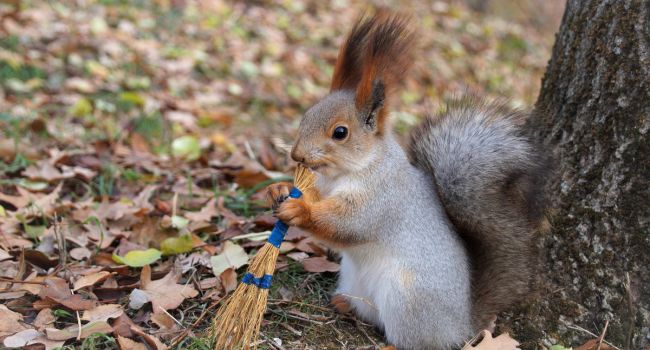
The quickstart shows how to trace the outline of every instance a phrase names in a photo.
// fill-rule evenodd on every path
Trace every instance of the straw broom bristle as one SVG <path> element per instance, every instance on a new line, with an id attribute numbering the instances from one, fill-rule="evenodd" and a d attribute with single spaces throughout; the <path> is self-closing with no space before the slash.
<path id="1" fill-rule="evenodd" d="M 212 334 L 215 339 L 214 350 L 233 349 L 249 349 L 251 345 L 256 348 L 258 335 L 268 298 L 269 289 L 261 288 L 251 284 L 240 283 L 231 297 L 220 309 L 214 319 Z M 247 270 L 256 277 L 274 273 L 277 259 L 279 254 L 279 249 L 267 242 L 260 250 Z M 296 169 L 294 177 L 294 185 L 303 191 L 313 186 L 316 177 L 310 170 L 299 165 Z"/>
<path id="2" fill-rule="evenodd" d="M 250 284 L 240 283 L 231 297 L 220 309 L 215 318 L 214 332 L 218 332 L 216 338 L 215 349 L 234 349 L 238 348 L 249 349 L 251 342 L 256 342 L 263 314 L 265 310 L 269 290 L 260 288 Z M 274 272 L 279 250 L 270 243 L 266 243 L 252 262 L 249 271 L 257 277 Z"/>
<path id="3" fill-rule="evenodd" d="M 312 187 L 315 183 L 316 177 L 314 173 L 304 166 L 298 165 L 295 171 L 294 178 L 294 185 L 303 192 L 308 189 Z"/>

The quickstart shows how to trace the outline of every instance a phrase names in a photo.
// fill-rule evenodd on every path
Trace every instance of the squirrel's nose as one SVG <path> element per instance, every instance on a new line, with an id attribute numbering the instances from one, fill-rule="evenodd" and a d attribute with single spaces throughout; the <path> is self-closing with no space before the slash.
<path id="1" fill-rule="evenodd" d="M 300 163 L 304 163 L 305 162 L 305 158 L 304 153 L 299 150 L 299 144 L 297 140 L 291 151 L 291 158 L 295 161 Z"/>
<path id="2" fill-rule="evenodd" d="M 291 153 L 291 156 L 293 160 L 300 163 L 304 163 L 305 161 L 305 157 L 298 151 L 294 148 Z"/>

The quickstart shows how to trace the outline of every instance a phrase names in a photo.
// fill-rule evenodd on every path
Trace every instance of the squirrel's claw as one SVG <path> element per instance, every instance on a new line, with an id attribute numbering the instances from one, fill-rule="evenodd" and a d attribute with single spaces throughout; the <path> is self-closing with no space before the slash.
<path id="1" fill-rule="evenodd" d="M 267 187 L 267 201 L 272 208 L 275 213 L 282 202 L 283 203 L 288 197 L 291 189 L 293 185 L 287 182 L 281 182 L 279 183 L 272 184 Z"/>

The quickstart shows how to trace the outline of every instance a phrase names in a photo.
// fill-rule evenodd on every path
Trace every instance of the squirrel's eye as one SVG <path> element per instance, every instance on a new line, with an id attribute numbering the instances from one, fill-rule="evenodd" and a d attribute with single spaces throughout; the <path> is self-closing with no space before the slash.
<path id="1" fill-rule="evenodd" d="M 342 140 L 346 138 L 348 134 L 348 130 L 346 127 L 342 126 L 339 126 L 335 128 L 332 135 L 332 138 L 336 140 Z"/>

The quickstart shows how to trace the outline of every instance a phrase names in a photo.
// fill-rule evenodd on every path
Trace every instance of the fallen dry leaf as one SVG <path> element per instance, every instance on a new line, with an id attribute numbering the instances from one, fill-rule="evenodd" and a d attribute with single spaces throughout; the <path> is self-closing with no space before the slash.
<path id="1" fill-rule="evenodd" d="M 104 305 L 100 305 L 93 309 L 84 311 L 81 319 L 87 321 L 96 321 L 100 320 L 105 321 L 112 318 L 117 318 L 122 315 L 124 311 L 121 305 L 117 304 L 106 304 Z"/>
<path id="2" fill-rule="evenodd" d="M 143 247 L 155 246 L 167 238 L 176 235 L 176 233 L 170 233 L 160 228 L 161 220 L 160 218 L 144 216 L 132 229 L 132 234 L 129 239 L 133 243 L 139 244 Z"/>
<path id="3" fill-rule="evenodd" d="M 0 242 L 0 246 L 7 249 L 14 248 L 30 248 L 33 246 L 33 242 L 18 236 L 15 233 L 17 232 L 20 225 L 20 220 L 13 218 L 9 218 L 0 220 L 0 231 L 3 231 L 3 238 Z"/>
<path id="4" fill-rule="evenodd" d="M 230 268 L 228 268 L 220 274 L 220 280 L 221 284 L 223 287 L 226 294 L 234 290 L 237 286 L 237 274 L 234 269 Z"/>
<path id="5" fill-rule="evenodd" d="M 216 277 L 210 277 L 199 281 L 199 286 L 201 290 L 204 290 L 217 287 L 220 286 L 220 279 Z"/>
<path id="6" fill-rule="evenodd" d="M 174 319 L 168 314 L 163 312 L 159 312 L 161 313 L 154 313 L 151 317 L 151 321 L 158 325 L 161 330 L 165 330 L 167 331 L 174 330 L 178 330 L 178 325 Z"/>
<path id="7" fill-rule="evenodd" d="M 12 257 L 9 253 L 2 249 L 0 249 L 0 261 L 5 261 L 3 260 L 11 259 Z"/>
<path id="8" fill-rule="evenodd" d="M 131 328 L 136 326 L 134 322 L 130 319 L 126 313 L 123 313 L 112 322 L 112 326 L 114 334 L 124 337 L 129 338 L 135 336 Z"/>
<path id="9" fill-rule="evenodd" d="M 42 284 L 48 276 L 37 276 L 36 272 L 31 273 L 24 281 L 31 282 L 35 283 L 25 283 L 20 285 L 19 290 L 23 290 L 28 292 L 34 295 L 38 295 L 43 288 L 44 288 L 44 284 Z"/>
<path id="10" fill-rule="evenodd" d="M 45 180 L 49 182 L 62 179 L 74 176 L 66 175 L 62 174 L 49 160 L 41 160 L 30 166 L 25 169 L 22 173 L 22 175 L 28 178 L 33 179 L 40 179 Z"/>
<path id="11" fill-rule="evenodd" d="M 50 350 L 54 349 L 59 348 L 64 345 L 64 341 L 59 341 L 48 339 L 43 333 L 33 329 L 27 329 L 16 334 L 12 336 L 5 338 L 3 343 L 6 347 L 13 348 L 23 348 L 29 345 L 38 344 L 43 344 L 46 350 Z"/>
<path id="12" fill-rule="evenodd" d="M 480 334 L 462 348 L 462 350 L 519 350 L 519 343 L 515 340 L 510 337 L 508 333 L 503 333 L 498 336 L 493 338 L 491 333 L 487 330 L 483 330 Z M 471 344 L 475 344 L 478 339 L 481 339 L 479 343 L 474 346 Z"/>
<path id="13" fill-rule="evenodd" d="M 141 329 L 139 327 L 133 326 L 131 329 L 134 333 L 142 337 L 146 342 L 149 346 L 155 350 L 166 350 L 167 346 L 160 341 L 159 339 L 154 336 L 147 334 Z"/>
<path id="14" fill-rule="evenodd" d="M 216 206 L 216 200 L 217 199 L 213 198 L 207 202 L 199 212 L 187 212 L 184 214 L 186 218 L 192 221 L 196 221 L 209 222 L 211 218 L 219 215 L 219 211 Z"/>
<path id="15" fill-rule="evenodd" d="M 253 222 L 258 230 L 272 230 L 276 222 L 277 222 L 277 218 L 272 215 L 268 214 L 263 214 L 254 218 Z"/>
<path id="16" fill-rule="evenodd" d="M 325 257 L 312 257 L 302 260 L 301 262 L 305 270 L 309 272 L 338 272 L 340 269 L 340 264 L 330 261 Z"/>
<path id="17" fill-rule="evenodd" d="M 177 308 L 186 298 L 192 298 L 198 296 L 198 292 L 191 284 L 182 285 L 177 283 L 181 277 L 180 273 L 173 269 L 166 276 L 159 280 L 151 281 L 151 269 L 148 265 L 142 268 L 141 277 L 141 290 L 147 295 L 148 299 L 152 304 L 152 309 L 154 313 L 162 312 L 162 310 L 168 310 Z"/>
<path id="18" fill-rule="evenodd" d="M 304 252 L 314 254 L 321 255 L 325 255 L 328 251 L 322 247 L 320 243 L 316 242 L 312 237 L 307 237 L 297 242 L 295 246 L 296 249 Z"/>
<path id="19" fill-rule="evenodd" d="M 15 187 L 19 194 L 19 196 L 12 196 L 0 192 L 0 200 L 8 202 L 18 209 L 15 214 L 19 214 L 32 216 L 39 213 L 50 214 L 52 210 L 54 203 L 58 198 L 62 187 L 62 183 L 60 183 L 53 191 L 46 195 L 29 192 L 21 187 Z"/>
<path id="20" fill-rule="evenodd" d="M 285 255 L 287 256 L 287 257 L 295 261 L 301 262 L 302 261 L 310 257 L 309 256 L 307 253 L 303 252 L 293 252 Z"/>
<path id="21" fill-rule="evenodd" d="M 82 277 L 73 283 L 73 290 L 76 291 L 82 288 L 94 285 L 105 280 L 112 275 L 107 271 L 101 271 L 99 272 L 93 273 Z"/>
<path id="22" fill-rule="evenodd" d="M 46 309 L 43 309 L 38 313 L 36 318 L 33 323 L 34 327 L 36 327 L 39 331 L 43 331 L 46 327 L 51 325 L 56 321 L 56 317 L 52 314 L 52 310 L 48 308 L 44 308 Z"/>
<path id="23" fill-rule="evenodd" d="M 146 345 L 134 341 L 128 338 L 117 335 L 117 340 L 120 350 L 147 350 L 147 349 Z"/>
<path id="24" fill-rule="evenodd" d="M 215 276 L 220 276 L 222 272 L 229 268 L 233 268 L 236 269 L 248 263 L 249 257 L 242 247 L 230 241 L 224 242 L 222 252 L 210 259 Z"/>
<path id="25" fill-rule="evenodd" d="M 270 178 L 263 166 L 256 161 L 247 157 L 242 153 L 237 151 L 223 164 L 224 172 L 234 177 L 236 183 L 243 187 L 251 187 Z"/>
<path id="26" fill-rule="evenodd" d="M 133 201 L 135 207 L 145 209 L 149 212 L 154 210 L 154 206 L 148 201 L 154 193 L 160 187 L 157 185 L 148 185 L 143 189 Z"/>
<path id="27" fill-rule="evenodd" d="M 286 254 L 295 249 L 296 245 L 295 243 L 283 241 L 281 244 L 280 249 L 280 254 Z"/>
<path id="28" fill-rule="evenodd" d="M 27 327 L 21 323 L 22 319 L 22 315 L 19 314 L 10 310 L 4 305 L 0 304 L 0 338 L 7 336 L 12 335 L 27 329 Z"/>
<path id="29" fill-rule="evenodd" d="M 95 216 L 102 220 L 107 219 L 114 220 L 114 221 L 140 213 L 142 211 L 146 212 L 147 210 L 135 206 L 134 203 L 127 201 L 119 201 L 111 203 L 107 199 L 101 202 L 99 207 L 94 212 Z"/>
<path id="30" fill-rule="evenodd" d="M 238 225 L 243 224 L 246 220 L 242 217 L 234 213 L 230 210 L 225 207 L 224 201 L 224 197 L 219 197 L 217 201 L 217 207 L 219 211 L 219 213 L 229 224 L 230 225 Z"/>
<path id="31" fill-rule="evenodd" d="M 151 153 L 149 146 L 147 142 L 143 136 L 138 133 L 133 132 L 130 136 L 130 143 L 133 149 L 134 150 L 138 152 L 147 153 Z"/>
<path id="32" fill-rule="evenodd" d="M 8 347 L 13 348 L 22 347 L 27 345 L 33 340 L 41 336 L 42 333 L 34 329 L 26 329 L 4 339 L 3 344 Z"/>
<path id="33" fill-rule="evenodd" d="M 93 321 L 81 326 L 81 333 L 78 325 L 73 325 L 60 330 L 53 328 L 47 328 L 46 330 L 47 338 L 51 340 L 63 340 L 63 341 L 79 337 L 80 339 L 84 339 L 88 337 L 93 334 L 98 333 L 107 334 L 112 332 L 113 328 L 105 321 Z"/>
<path id="34" fill-rule="evenodd" d="M 29 250 L 24 250 L 24 254 L 25 260 L 33 264 L 42 268 L 46 269 L 54 267 L 58 264 L 59 257 L 51 257 L 41 251 L 37 250 L 27 249 Z"/>
<path id="35" fill-rule="evenodd" d="M 77 247 L 72 249 L 71 249 L 69 253 L 70 257 L 78 261 L 84 260 L 85 259 L 89 259 L 92 255 L 91 251 L 85 247 Z"/>
<path id="36" fill-rule="evenodd" d="M 613 350 L 614 348 L 598 339 L 591 339 L 575 349 L 576 350 L 598 350 L 596 349 L 605 350 Z M 600 347 L 599 345 L 600 342 Z"/>
<path id="37" fill-rule="evenodd" d="M 57 277 L 49 277 L 44 280 L 45 286 L 39 291 L 39 296 L 45 301 L 53 301 L 70 309 L 79 311 L 93 309 L 97 304 L 95 300 L 84 299 L 80 294 L 73 294 L 65 280 Z"/>
<path id="38" fill-rule="evenodd" d="M 97 177 L 97 172 L 87 168 L 78 166 L 72 167 L 67 166 L 63 165 L 61 168 L 63 172 L 63 175 L 66 176 L 69 174 L 75 177 L 79 177 L 87 181 L 88 181 L 92 180 L 96 175 Z"/>

